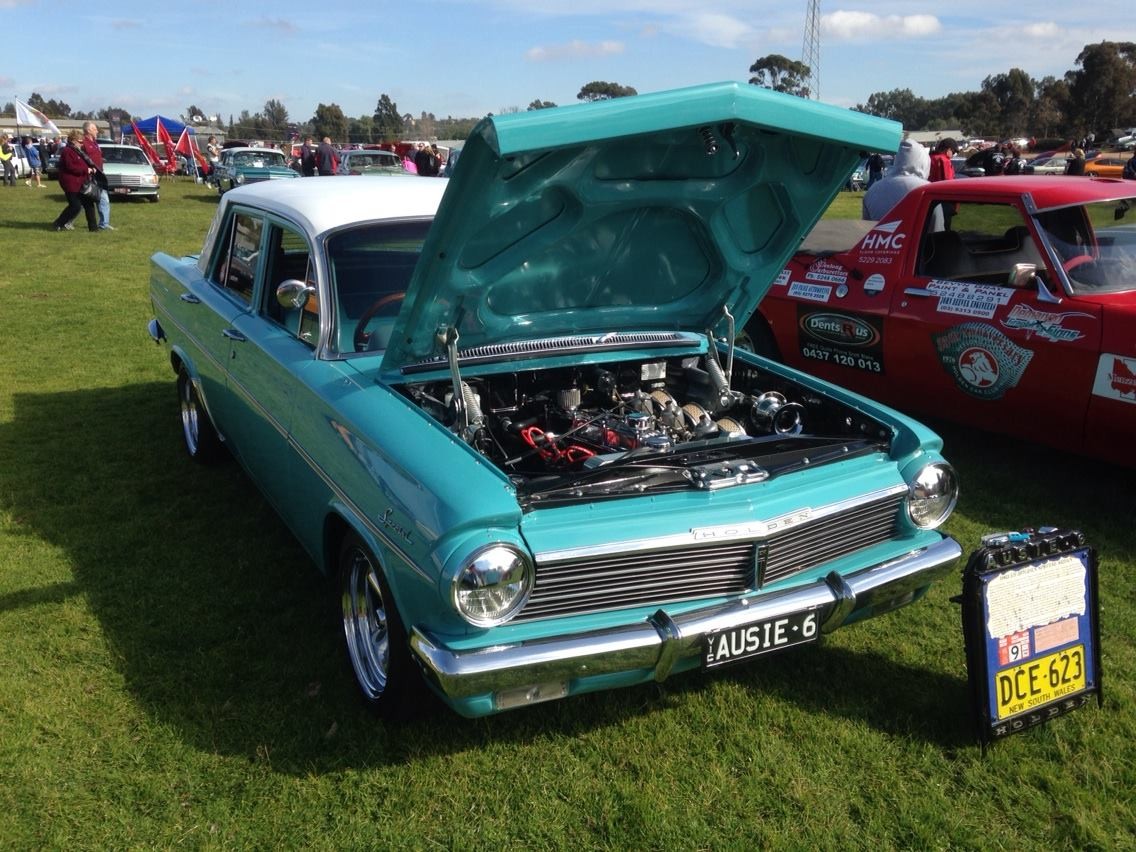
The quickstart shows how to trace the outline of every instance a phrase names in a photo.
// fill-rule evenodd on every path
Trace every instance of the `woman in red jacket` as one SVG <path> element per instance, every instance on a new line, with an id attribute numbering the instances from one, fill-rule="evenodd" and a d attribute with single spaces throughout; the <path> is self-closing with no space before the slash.
<path id="1" fill-rule="evenodd" d="M 61 153 L 58 165 L 58 179 L 67 199 L 68 205 L 52 223 L 53 231 L 73 230 L 72 222 L 78 215 L 81 209 L 85 214 L 89 232 L 98 231 L 98 222 L 95 202 L 80 195 L 80 189 L 87 179 L 92 176 L 94 170 L 83 157 L 80 146 L 83 137 L 81 129 L 74 129 L 67 135 L 67 142 Z"/>

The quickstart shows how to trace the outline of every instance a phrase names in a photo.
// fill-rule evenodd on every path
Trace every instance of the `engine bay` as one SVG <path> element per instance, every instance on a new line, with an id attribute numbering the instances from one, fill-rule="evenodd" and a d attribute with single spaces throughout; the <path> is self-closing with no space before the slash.
<path id="1" fill-rule="evenodd" d="M 829 456 L 846 458 L 851 450 L 886 450 L 892 431 L 858 410 L 742 361 L 727 373 L 714 353 L 707 355 L 633 360 L 490 375 L 462 375 L 460 379 L 406 384 L 401 390 L 421 408 L 506 473 L 522 495 L 603 480 L 605 471 L 626 470 L 627 462 L 682 471 L 681 487 L 717 487 L 699 468 L 708 463 L 728 472 L 729 484 L 766 478 L 785 468 L 819 463 Z"/>

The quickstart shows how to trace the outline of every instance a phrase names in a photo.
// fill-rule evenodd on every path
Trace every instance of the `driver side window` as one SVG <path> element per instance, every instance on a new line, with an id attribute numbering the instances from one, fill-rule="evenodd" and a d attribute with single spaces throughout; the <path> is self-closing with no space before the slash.
<path id="1" fill-rule="evenodd" d="M 286 281 L 293 280 L 302 282 L 313 288 L 317 287 L 316 275 L 308 242 L 300 232 L 288 226 L 272 224 L 269 228 L 266 246 L 267 256 L 264 296 L 264 312 L 268 317 L 307 344 L 314 347 L 319 337 L 320 306 L 318 292 L 311 293 L 302 307 L 284 307 L 277 298 L 277 288 Z"/>
<path id="2" fill-rule="evenodd" d="M 957 280 L 1007 286 L 1016 263 L 1034 264 L 1041 275 L 1045 268 L 1042 256 L 1020 210 L 1009 204 L 959 202 L 947 205 L 946 230 L 931 230 L 923 235 L 920 247 L 918 274 L 942 280 Z"/>

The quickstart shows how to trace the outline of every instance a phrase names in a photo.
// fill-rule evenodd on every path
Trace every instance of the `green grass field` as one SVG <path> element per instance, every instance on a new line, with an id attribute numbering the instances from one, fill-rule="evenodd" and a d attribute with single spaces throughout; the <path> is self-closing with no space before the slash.
<path id="1" fill-rule="evenodd" d="M 188 463 L 180 447 L 174 383 L 165 355 L 146 335 L 148 259 L 153 251 L 195 252 L 216 205 L 215 195 L 190 183 L 170 182 L 159 204 L 115 203 L 112 233 L 52 232 L 47 225 L 64 204 L 58 190 L 0 189 L 7 256 L 0 277 L 0 849 L 311 849 L 450 848 L 1132 849 L 1136 844 L 1136 522 L 1132 473 L 1004 438 L 937 424 L 962 478 L 963 496 L 948 529 L 970 552 L 984 532 L 1044 523 L 1081 528 L 1100 549 L 1104 707 L 1085 709 L 981 752 L 971 738 L 956 576 L 913 607 L 836 633 L 825 644 L 714 674 L 681 677 L 662 685 L 598 694 L 469 722 L 440 709 L 402 727 L 386 725 L 362 712 L 337 642 L 338 618 L 330 589 L 235 464 L 205 471 Z M 830 214 L 858 216 L 860 195 L 843 192 Z"/>

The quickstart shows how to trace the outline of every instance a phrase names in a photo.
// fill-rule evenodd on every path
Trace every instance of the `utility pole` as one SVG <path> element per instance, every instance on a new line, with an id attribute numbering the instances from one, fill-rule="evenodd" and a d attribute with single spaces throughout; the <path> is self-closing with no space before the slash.
<path id="1" fill-rule="evenodd" d="M 820 25 L 819 0 L 808 0 L 808 8 L 804 33 L 802 55 L 802 62 L 810 68 L 810 74 L 807 81 L 810 93 L 810 98 L 819 100 L 820 96 Z"/>

